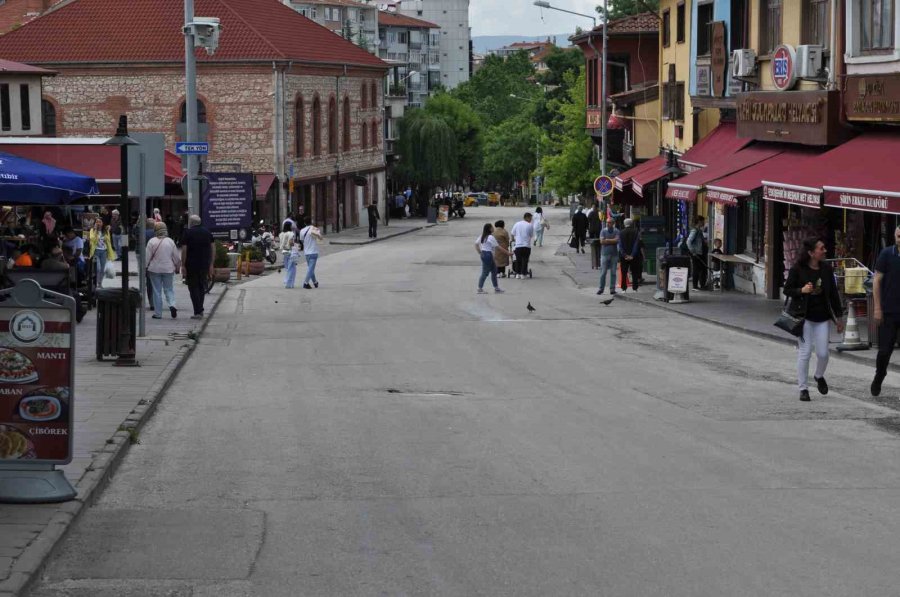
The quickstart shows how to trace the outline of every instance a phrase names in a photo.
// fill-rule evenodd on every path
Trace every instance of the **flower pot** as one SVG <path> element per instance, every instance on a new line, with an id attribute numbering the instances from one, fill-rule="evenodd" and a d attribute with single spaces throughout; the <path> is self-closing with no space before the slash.
<path id="1" fill-rule="evenodd" d="M 265 270 L 265 263 L 261 261 L 249 261 L 249 273 L 252 275 L 261 275 Z"/>
<path id="2" fill-rule="evenodd" d="M 231 268 L 221 268 L 215 267 L 213 273 L 213 278 L 215 282 L 228 282 L 230 278 L 231 274 Z"/>

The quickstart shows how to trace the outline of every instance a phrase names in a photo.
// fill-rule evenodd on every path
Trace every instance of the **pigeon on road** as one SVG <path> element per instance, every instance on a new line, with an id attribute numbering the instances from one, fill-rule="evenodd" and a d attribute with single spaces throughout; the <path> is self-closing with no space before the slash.
<path id="1" fill-rule="evenodd" d="M 533 312 L 537 310 L 532 306 L 530 302 L 527 305 L 527 309 L 529 312 Z"/>
<path id="2" fill-rule="evenodd" d="M 613 302 L 614 300 L 615 299 L 611 298 L 604 301 L 602 301 L 602 304 L 606 306 L 610 306 Z"/>

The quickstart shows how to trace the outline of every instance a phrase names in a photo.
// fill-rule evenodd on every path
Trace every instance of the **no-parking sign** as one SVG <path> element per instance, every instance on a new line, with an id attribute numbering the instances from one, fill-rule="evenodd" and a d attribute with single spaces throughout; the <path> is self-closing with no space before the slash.
<path id="1" fill-rule="evenodd" d="M 603 197 L 607 197 L 613 193 L 614 186 L 614 182 L 612 178 L 605 175 L 601 175 L 596 178 L 594 182 L 594 189 L 597 195 Z"/>

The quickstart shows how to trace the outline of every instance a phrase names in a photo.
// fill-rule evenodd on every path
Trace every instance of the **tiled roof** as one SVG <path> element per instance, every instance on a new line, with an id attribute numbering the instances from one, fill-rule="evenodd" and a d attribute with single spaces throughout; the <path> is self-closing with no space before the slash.
<path id="1" fill-rule="evenodd" d="M 53 71 L 26 64 L 0 59 L 0 72 L 8 74 L 31 74 L 52 75 L 56 73 Z"/>
<path id="2" fill-rule="evenodd" d="M 628 16 L 610 21 L 609 26 L 609 36 L 622 35 L 627 35 L 641 33 L 654 33 L 659 31 L 659 18 L 654 12 L 647 12 Z M 603 27 L 603 23 L 594 29 L 573 36 L 568 39 L 574 43 L 586 40 L 589 36 L 593 37 L 602 35 Z"/>
<path id="3" fill-rule="evenodd" d="M 380 25 L 415 28 L 420 28 L 439 29 L 439 25 L 426 21 L 418 19 L 394 12 L 379 11 L 378 20 Z"/>
<path id="4" fill-rule="evenodd" d="M 377 7 L 364 4 L 355 0 L 297 0 L 291 4 L 301 5 L 318 5 L 345 6 L 350 7 L 375 9 Z"/>
<path id="5" fill-rule="evenodd" d="M 0 37 L 0 57 L 35 64 L 92 63 L 183 62 L 184 43 L 181 31 L 183 24 L 183 0 L 74 0 Z M 212 57 L 200 48 L 196 53 L 199 62 L 261 61 L 284 60 L 303 62 L 387 67 L 380 59 L 308 19 L 277 0 L 195 0 L 195 15 L 220 17 L 222 28 L 219 48 Z"/>

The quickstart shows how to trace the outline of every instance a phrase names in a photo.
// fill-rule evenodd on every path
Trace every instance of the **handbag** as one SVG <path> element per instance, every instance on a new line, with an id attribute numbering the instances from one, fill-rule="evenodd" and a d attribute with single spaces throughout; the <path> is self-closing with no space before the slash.
<path id="1" fill-rule="evenodd" d="M 571 233 L 568 242 L 568 246 L 571 248 L 578 248 L 578 242 L 574 235 L 574 233 Z"/>
<path id="2" fill-rule="evenodd" d="M 786 297 L 784 306 L 780 315 L 774 324 L 777 327 L 787 332 L 796 337 L 801 337 L 803 333 L 803 329 L 805 321 L 805 313 L 801 314 L 803 315 L 791 313 L 788 307 L 788 302 L 791 297 Z"/>

